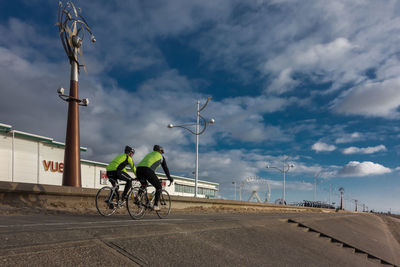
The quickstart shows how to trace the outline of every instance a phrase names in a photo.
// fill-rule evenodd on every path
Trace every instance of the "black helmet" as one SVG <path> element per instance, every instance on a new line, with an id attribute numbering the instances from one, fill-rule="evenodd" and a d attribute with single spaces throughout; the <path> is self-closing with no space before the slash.
<path id="1" fill-rule="evenodd" d="M 132 147 L 128 146 L 125 146 L 125 152 L 126 154 L 133 153 L 134 155 L 135 151 Z"/>
<path id="2" fill-rule="evenodd" d="M 162 155 L 164 152 L 164 150 L 162 146 L 158 145 L 154 145 L 153 150 L 154 151 L 160 152 Z"/>

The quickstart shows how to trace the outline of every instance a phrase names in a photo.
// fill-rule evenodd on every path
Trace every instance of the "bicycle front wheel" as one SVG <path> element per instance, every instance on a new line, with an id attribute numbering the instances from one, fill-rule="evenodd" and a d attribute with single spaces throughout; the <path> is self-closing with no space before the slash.
<path id="1" fill-rule="evenodd" d="M 147 203 L 146 194 L 144 190 L 142 190 L 139 193 L 140 187 L 135 187 L 133 188 L 132 188 L 128 195 L 127 204 L 127 208 L 128 212 L 133 219 L 140 219 L 144 216 L 146 208 L 146 204 L 144 203 Z"/>
<path id="2" fill-rule="evenodd" d="M 165 190 L 163 189 L 161 193 L 158 205 L 160 208 L 160 210 L 156 212 L 159 218 L 162 219 L 168 217 L 169 214 L 171 209 L 171 201 L 169 193 Z"/>
<path id="3" fill-rule="evenodd" d="M 96 196 L 96 207 L 99 213 L 103 216 L 110 216 L 116 212 L 117 206 L 115 199 L 110 199 L 110 197 L 112 193 L 113 192 L 111 187 L 107 186 L 105 186 L 99 190 Z"/>

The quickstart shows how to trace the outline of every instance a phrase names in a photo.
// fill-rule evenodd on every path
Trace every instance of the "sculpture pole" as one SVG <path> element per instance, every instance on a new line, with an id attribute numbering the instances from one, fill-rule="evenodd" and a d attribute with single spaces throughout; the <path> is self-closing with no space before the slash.
<path id="1" fill-rule="evenodd" d="M 62 185 L 67 186 L 81 187 L 80 143 L 79 116 L 79 105 L 87 106 L 89 102 L 88 99 L 79 99 L 78 88 L 79 67 L 85 64 L 79 64 L 78 55 L 79 54 L 79 60 L 83 62 L 83 58 L 81 48 L 85 30 L 90 33 L 92 42 L 96 41 L 88 25 L 84 19 L 80 14 L 80 9 L 76 9 L 72 2 L 68 2 L 63 8 L 62 1 L 59 4 L 59 13 L 57 25 L 59 26 L 59 31 L 61 40 L 70 62 L 71 66 L 70 90 L 69 95 L 65 95 L 63 87 L 58 90 L 59 97 L 68 102 L 68 114 L 65 145 L 64 166 Z"/>

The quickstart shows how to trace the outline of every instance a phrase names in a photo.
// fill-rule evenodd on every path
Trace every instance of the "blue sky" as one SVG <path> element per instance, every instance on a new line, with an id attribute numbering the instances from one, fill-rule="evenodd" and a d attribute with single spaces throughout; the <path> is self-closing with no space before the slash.
<path id="1" fill-rule="evenodd" d="M 396 1 L 302 1 L 288 0 L 254 1 L 182 0 L 160 1 L 74 1 L 90 25 L 97 40 L 95 45 L 85 40 L 83 48 L 88 74 L 80 73 L 80 96 L 90 98 L 90 107 L 80 109 L 81 145 L 89 148 L 82 158 L 106 162 L 121 151 L 125 143 L 136 147 L 135 161 L 139 161 L 156 143 L 164 146 L 172 174 L 193 177 L 195 154 L 195 137 L 184 130 L 168 129 L 165 125 L 194 122 L 197 99 L 204 103 L 208 96 L 214 97 L 201 115 L 217 120 L 200 138 L 200 178 L 220 183 L 220 197 L 232 199 L 235 194 L 233 180 L 239 184 L 252 175 L 269 180 L 272 190 L 271 202 L 282 196 L 282 174 L 275 170 L 267 170 L 266 165 L 281 166 L 285 155 L 295 166 L 286 175 L 286 200 L 290 202 L 314 199 L 313 177 L 319 175 L 317 200 L 329 201 L 329 187 L 334 188 L 330 199 L 338 204 L 338 187 L 345 187 L 345 208 L 354 209 L 353 198 L 371 209 L 400 212 L 399 143 L 400 67 L 400 3 Z M 68 89 L 70 67 L 58 35 L 57 22 L 58 1 L 19 0 L 0 2 L 0 91 L 0 122 L 12 125 L 16 129 L 52 137 L 58 141 L 64 141 L 66 124 L 66 105 L 57 97 L 56 90 L 60 85 Z M 247 199 L 254 188 L 264 197 L 265 185 L 244 183 L 243 199 Z"/>

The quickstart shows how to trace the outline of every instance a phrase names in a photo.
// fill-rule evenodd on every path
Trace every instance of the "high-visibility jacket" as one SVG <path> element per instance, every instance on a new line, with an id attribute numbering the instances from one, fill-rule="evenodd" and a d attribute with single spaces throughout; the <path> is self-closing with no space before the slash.
<path id="1" fill-rule="evenodd" d="M 146 155 L 138 165 L 138 167 L 148 167 L 154 171 L 160 166 L 163 161 L 163 157 L 160 152 L 154 151 Z"/>
<path id="2" fill-rule="evenodd" d="M 170 176 L 169 170 L 166 163 L 165 159 L 160 152 L 154 151 L 145 156 L 140 163 L 136 166 L 141 167 L 147 167 L 154 171 L 155 172 L 157 168 L 161 165 L 168 179 L 172 181 L 172 179 Z"/>
<path id="3" fill-rule="evenodd" d="M 124 153 L 124 154 L 119 155 L 113 159 L 111 163 L 107 165 L 106 170 L 109 171 L 120 171 L 127 172 L 125 167 L 128 165 L 130 166 L 135 175 L 136 175 L 136 169 L 133 162 L 132 158 L 127 154 Z"/>

